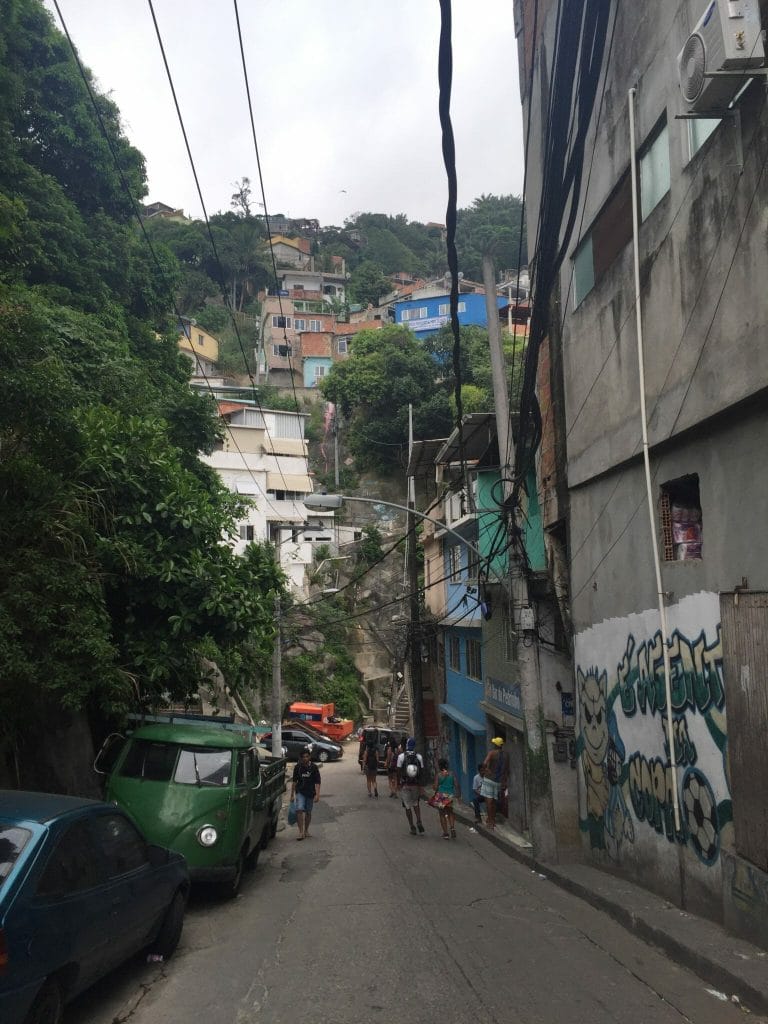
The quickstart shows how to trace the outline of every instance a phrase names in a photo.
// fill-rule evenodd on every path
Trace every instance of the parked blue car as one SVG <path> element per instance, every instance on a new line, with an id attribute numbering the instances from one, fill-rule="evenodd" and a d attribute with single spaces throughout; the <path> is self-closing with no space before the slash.
<path id="1" fill-rule="evenodd" d="M 130 819 L 114 805 L 83 799 L 49 794 L 0 790 L 0 1021 L 4 1024 L 59 1024 L 64 1003 L 143 948 L 165 958 L 172 954 L 180 938 L 190 881 L 186 863 L 180 855 L 148 843 Z"/>

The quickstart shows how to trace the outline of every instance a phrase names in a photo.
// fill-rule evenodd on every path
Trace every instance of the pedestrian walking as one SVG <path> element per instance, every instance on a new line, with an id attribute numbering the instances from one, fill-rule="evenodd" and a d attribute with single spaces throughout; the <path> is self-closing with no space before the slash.
<path id="1" fill-rule="evenodd" d="M 497 736 L 490 740 L 493 748 L 486 757 L 483 763 L 484 773 L 481 786 L 481 794 L 486 800 L 486 823 L 488 828 L 492 830 L 495 828 L 496 808 L 500 793 L 506 788 L 509 770 L 509 758 L 503 749 L 505 742 L 505 738 Z"/>
<path id="2" fill-rule="evenodd" d="M 475 824 L 482 824 L 481 805 L 485 803 L 485 799 L 482 794 L 481 790 L 484 771 L 483 763 L 477 765 L 477 772 L 473 778 L 472 789 L 473 794 L 471 802 L 474 810 L 475 820 Z"/>
<path id="3" fill-rule="evenodd" d="M 363 764 L 365 772 L 368 797 L 378 799 L 377 779 L 378 769 L 378 748 L 376 744 L 369 743 L 366 747 L 363 757 Z"/>
<path id="4" fill-rule="evenodd" d="M 415 751 L 415 739 L 411 737 L 407 739 L 405 751 L 398 755 L 397 764 L 400 783 L 400 795 L 412 835 L 424 834 L 424 828 L 421 820 L 420 801 L 423 789 L 423 781 L 424 765 L 422 756 Z"/>
<path id="5" fill-rule="evenodd" d="M 290 799 L 296 803 L 297 825 L 299 833 L 297 842 L 309 837 L 309 828 L 313 806 L 320 798 L 321 777 L 318 767 L 310 761 L 310 749 L 304 749 L 301 753 L 293 772 Z"/>
<path id="6" fill-rule="evenodd" d="M 405 748 L 402 742 L 398 742 L 396 738 L 390 738 L 387 749 L 386 762 L 388 781 L 390 792 L 389 794 L 390 798 L 397 798 L 399 786 L 397 761 L 399 753 L 404 752 Z"/>
<path id="7" fill-rule="evenodd" d="M 438 809 L 443 839 L 456 839 L 454 800 L 460 798 L 460 789 L 458 781 L 446 758 L 440 758 L 438 762 L 438 769 L 434 781 L 434 788 L 433 805 Z"/>

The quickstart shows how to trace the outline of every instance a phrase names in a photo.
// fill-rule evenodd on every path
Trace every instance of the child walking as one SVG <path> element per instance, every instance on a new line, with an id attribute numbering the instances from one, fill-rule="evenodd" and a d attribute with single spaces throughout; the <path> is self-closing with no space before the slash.
<path id="1" fill-rule="evenodd" d="M 438 762 L 438 770 L 434 782 L 435 799 L 443 835 L 443 839 L 456 838 L 454 805 L 454 799 L 460 798 L 460 788 L 454 773 L 450 770 L 448 760 L 442 757 Z"/>

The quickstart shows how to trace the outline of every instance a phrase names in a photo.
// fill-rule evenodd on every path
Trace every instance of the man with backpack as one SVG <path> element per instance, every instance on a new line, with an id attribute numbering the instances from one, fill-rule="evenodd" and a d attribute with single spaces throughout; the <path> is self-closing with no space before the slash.
<path id="1" fill-rule="evenodd" d="M 424 765 L 422 756 L 416 752 L 416 746 L 415 739 L 411 737 L 407 741 L 405 751 L 398 756 L 397 765 L 399 778 L 401 786 L 400 795 L 412 835 L 424 834 L 425 830 L 421 821 L 420 800 L 424 783 Z"/>

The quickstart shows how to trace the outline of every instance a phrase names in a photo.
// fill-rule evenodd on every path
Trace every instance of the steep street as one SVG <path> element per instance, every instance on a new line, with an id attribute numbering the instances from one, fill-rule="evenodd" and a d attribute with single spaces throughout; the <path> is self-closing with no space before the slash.
<path id="1" fill-rule="evenodd" d="M 132 961 L 69 1006 L 64 1024 L 175 1024 L 195 1020 L 212 1024 L 294 1023 L 357 1024 L 361 1021 L 408 1018 L 431 1024 L 523 1022 L 527 1024 L 611 1024 L 620 1019 L 634 1022 L 716 1024 L 744 1020 L 744 1011 L 707 992 L 709 985 L 634 937 L 605 915 L 508 857 L 483 837 L 460 824 L 456 841 L 442 841 L 436 812 L 424 806 L 425 836 L 410 836 L 400 802 L 388 798 L 385 779 L 380 777 L 380 799 L 368 799 L 355 757 L 348 755 L 340 762 L 323 766 L 323 789 L 308 841 L 297 844 L 295 828 L 281 830 L 234 902 L 221 902 L 213 894 L 196 892 L 189 908 L 181 945 L 174 959 L 162 967 Z"/>

